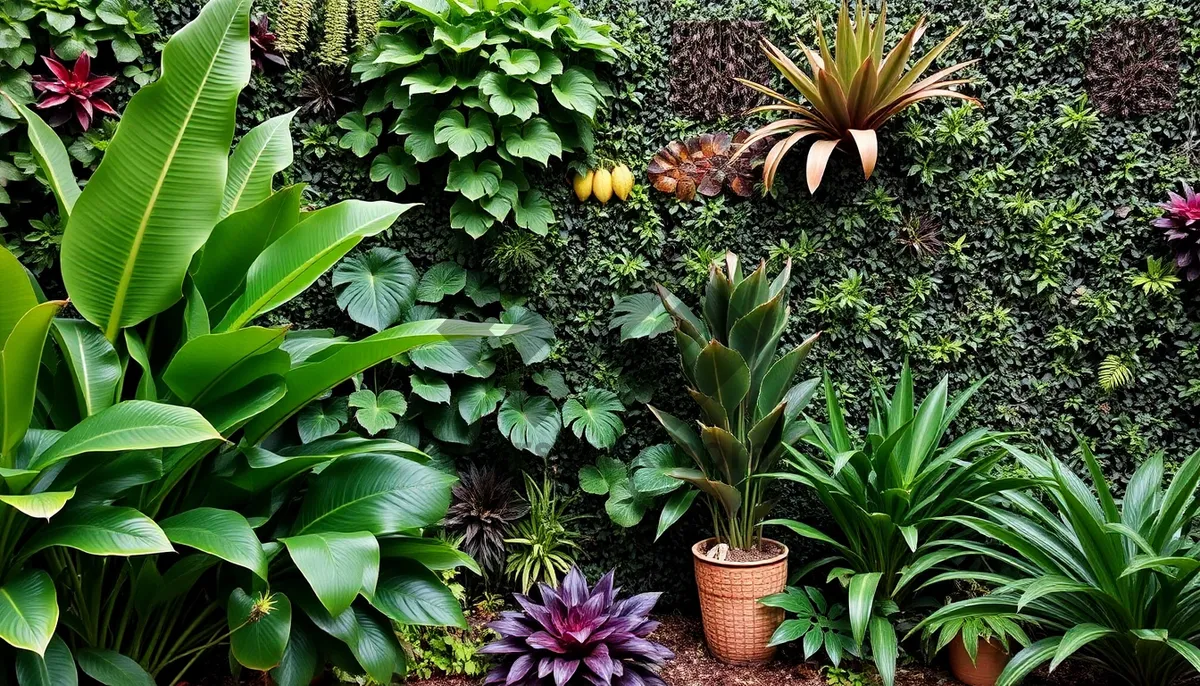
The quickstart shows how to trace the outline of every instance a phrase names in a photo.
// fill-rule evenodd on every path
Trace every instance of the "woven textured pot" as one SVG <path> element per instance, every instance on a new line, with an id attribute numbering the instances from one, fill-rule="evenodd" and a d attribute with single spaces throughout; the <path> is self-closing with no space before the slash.
<path id="1" fill-rule="evenodd" d="M 769 661 L 775 655 L 775 648 L 767 645 L 772 635 L 784 619 L 784 610 L 760 605 L 757 599 L 784 591 L 786 585 L 788 548 L 779 542 L 763 539 L 779 546 L 783 552 L 773 558 L 752 562 L 717 561 L 705 558 L 703 552 L 714 538 L 696 543 L 692 548 L 704 630 L 709 649 L 718 660 L 728 664 L 740 665 L 759 664 Z"/>
<path id="2" fill-rule="evenodd" d="M 961 636 L 950 642 L 949 660 L 952 672 L 956 678 L 969 686 L 993 686 L 1011 658 L 997 641 L 990 640 L 978 642 L 976 662 L 973 664 L 965 649 Z"/>

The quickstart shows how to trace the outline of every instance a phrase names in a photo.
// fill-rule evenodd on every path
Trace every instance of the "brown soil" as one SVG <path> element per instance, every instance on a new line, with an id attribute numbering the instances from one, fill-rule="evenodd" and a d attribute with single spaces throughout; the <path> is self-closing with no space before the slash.
<path id="1" fill-rule="evenodd" d="M 770 559 L 779 555 L 783 552 L 783 548 L 775 542 L 768 541 L 764 541 L 757 546 L 749 550 L 731 548 L 726 559 L 731 562 L 755 562 Z M 705 554 L 710 550 L 711 542 L 703 547 L 701 552 Z"/>

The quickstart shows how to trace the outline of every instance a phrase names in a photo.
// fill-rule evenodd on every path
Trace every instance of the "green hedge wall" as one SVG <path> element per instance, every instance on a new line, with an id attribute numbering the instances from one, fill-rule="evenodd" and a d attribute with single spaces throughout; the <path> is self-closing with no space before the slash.
<path id="1" fill-rule="evenodd" d="M 981 60 L 971 72 L 982 110 L 937 100 L 899 117 L 883 129 L 880 166 L 865 184 L 855 159 L 840 153 L 815 198 L 802 186 L 802 148 L 783 169 L 773 198 L 717 198 L 685 204 L 643 186 L 650 157 L 670 140 L 709 131 L 737 131 L 741 120 L 691 121 L 671 109 L 671 23 L 677 19 L 759 19 L 779 45 L 795 34 L 811 40 L 814 13 L 830 25 L 837 6 L 829 0 L 592 0 L 582 10 L 612 22 L 630 54 L 607 75 L 618 96 L 597 134 L 598 156 L 628 163 L 641 185 L 629 202 L 579 205 L 571 193 L 565 164 L 556 165 L 540 179 L 560 215 L 559 232 L 544 240 L 527 233 L 494 231 L 476 243 L 447 225 L 437 186 L 409 191 L 404 196 L 432 202 L 381 241 L 407 251 L 420 266 L 451 258 L 498 275 L 556 326 L 560 344 L 546 365 L 562 370 L 575 391 L 598 384 L 690 415 L 669 338 L 621 343 L 607 325 L 614 298 L 664 282 L 681 294 L 693 294 L 709 260 L 729 248 L 747 259 L 794 260 L 793 343 L 812 330 L 825 332 L 812 357 L 811 373 L 826 365 L 849 397 L 864 398 L 872 378 L 890 382 L 907 356 L 926 387 L 946 373 L 958 389 L 985 375 L 991 378 L 960 421 L 1027 431 L 1030 441 L 1069 456 L 1077 433 L 1092 441 L 1111 475 L 1124 479 L 1148 453 L 1161 449 L 1173 460 L 1200 447 L 1200 313 L 1196 286 L 1182 282 L 1162 295 L 1132 285 L 1150 257 L 1171 259 L 1158 230 L 1149 226 L 1166 191 L 1200 175 L 1200 22 L 1200 2 L 1081 0 L 898 0 L 889 7 L 894 40 L 925 11 L 931 16 L 926 48 L 957 24 L 969 26 L 945 61 Z M 1181 86 L 1170 111 L 1125 120 L 1095 113 L 1095 99 L 1083 105 L 1090 40 L 1121 17 L 1176 18 L 1181 36 Z M 622 531 L 607 521 L 601 498 L 579 494 L 589 567 L 617 567 L 625 585 L 666 590 L 676 603 L 690 600 L 688 547 L 702 532 L 697 517 L 652 547 L 653 523 Z M 382 197 L 387 191 L 367 178 L 367 164 L 328 142 L 336 118 L 298 117 L 296 178 L 311 183 L 319 201 L 347 196 Z M 244 102 L 246 124 L 299 105 L 300 72 L 312 65 L 293 58 L 293 73 L 257 77 Z M 641 448 L 667 439 L 640 403 L 632 403 L 616 455 L 629 461 Z M 567 491 L 576 491 L 576 470 L 596 457 L 595 450 L 564 435 L 549 463 Z M 351 327 L 326 289 L 287 315 L 307 325 Z M 920 257 L 899 240 L 920 223 L 939 226 L 945 249 L 934 257 Z M 491 439 L 476 459 L 537 471 L 541 462 Z M 1101 387 L 1099 366 L 1109 356 L 1127 366 L 1133 379 L 1110 392 Z M 789 490 L 779 509 L 814 521 L 808 500 Z M 174 26 L 194 14 L 195 3 L 170 8 L 161 19 Z"/>

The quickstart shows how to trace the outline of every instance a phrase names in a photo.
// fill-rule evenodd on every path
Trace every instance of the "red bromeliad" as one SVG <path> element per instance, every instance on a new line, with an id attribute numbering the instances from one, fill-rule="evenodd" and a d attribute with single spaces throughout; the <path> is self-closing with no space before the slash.
<path id="1" fill-rule="evenodd" d="M 1164 211 L 1164 215 L 1154 222 L 1154 226 L 1165 229 L 1165 237 L 1175 253 L 1175 262 L 1177 267 L 1184 271 L 1189 281 L 1196 280 L 1200 275 L 1200 196 L 1186 182 L 1183 186 L 1183 196 L 1173 192 L 1169 192 L 1169 202 L 1158 204 Z"/>
<path id="2" fill-rule="evenodd" d="M 69 102 L 82 129 L 87 131 L 97 111 L 113 115 L 117 114 L 107 102 L 95 95 L 116 80 L 109 76 L 92 76 L 90 68 L 91 57 L 84 51 L 70 70 L 53 56 L 43 56 L 43 60 L 53 74 L 53 79 L 36 78 L 32 84 L 46 95 L 37 104 L 37 109 L 45 109 L 65 104 Z"/>

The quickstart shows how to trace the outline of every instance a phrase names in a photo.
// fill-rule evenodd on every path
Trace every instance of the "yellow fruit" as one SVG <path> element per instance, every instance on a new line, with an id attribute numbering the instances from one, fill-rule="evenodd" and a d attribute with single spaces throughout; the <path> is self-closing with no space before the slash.
<path id="1" fill-rule="evenodd" d="M 573 179 L 573 185 L 575 193 L 580 202 L 584 202 L 592 195 L 594 172 L 590 170 L 585 175 L 576 173 Z"/>
<path id="2" fill-rule="evenodd" d="M 612 171 L 611 175 L 612 179 L 612 188 L 615 195 L 623 201 L 627 199 L 634 185 L 634 179 L 632 173 L 626 165 L 622 164 L 618 164 Z"/>
<path id="3" fill-rule="evenodd" d="M 606 204 L 612 197 L 613 191 L 612 174 L 606 169 L 600 169 L 595 171 L 592 186 L 593 194 L 602 204 Z"/>

